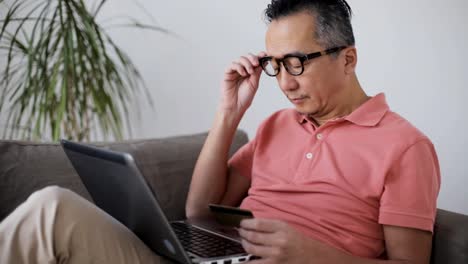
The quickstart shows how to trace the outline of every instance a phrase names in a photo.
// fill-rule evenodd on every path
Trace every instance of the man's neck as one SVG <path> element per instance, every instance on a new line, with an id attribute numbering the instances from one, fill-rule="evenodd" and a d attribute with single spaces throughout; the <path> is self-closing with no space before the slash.
<path id="1" fill-rule="evenodd" d="M 364 103 L 370 98 L 363 90 L 358 81 L 355 77 L 350 88 L 345 90 L 344 95 L 340 96 L 343 103 L 340 103 L 331 111 L 322 116 L 309 116 L 308 118 L 312 120 L 319 126 L 325 124 L 326 122 L 347 116 Z"/>

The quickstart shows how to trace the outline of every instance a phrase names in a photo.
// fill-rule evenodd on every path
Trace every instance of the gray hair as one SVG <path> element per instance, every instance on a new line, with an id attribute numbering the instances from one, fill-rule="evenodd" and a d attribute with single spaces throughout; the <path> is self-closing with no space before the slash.
<path id="1" fill-rule="evenodd" d="M 269 4 L 265 11 L 265 18 L 268 23 L 283 17 L 305 11 L 308 12 L 315 17 L 315 38 L 319 45 L 320 45 L 327 49 L 342 46 L 355 46 L 355 40 L 353 30 L 351 23 L 352 12 L 351 8 L 345 0 L 272 0 L 271 4 Z"/>

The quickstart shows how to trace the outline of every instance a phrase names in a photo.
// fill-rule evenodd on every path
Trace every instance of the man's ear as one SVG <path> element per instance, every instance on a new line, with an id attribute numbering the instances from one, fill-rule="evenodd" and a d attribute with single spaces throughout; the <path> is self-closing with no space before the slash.
<path id="1" fill-rule="evenodd" d="M 346 48 L 342 52 L 343 57 L 344 55 L 344 60 L 345 66 L 344 64 L 345 73 L 348 74 L 352 74 L 356 71 L 355 70 L 357 63 L 358 58 L 357 57 L 357 51 L 355 47 L 354 46 Z"/>

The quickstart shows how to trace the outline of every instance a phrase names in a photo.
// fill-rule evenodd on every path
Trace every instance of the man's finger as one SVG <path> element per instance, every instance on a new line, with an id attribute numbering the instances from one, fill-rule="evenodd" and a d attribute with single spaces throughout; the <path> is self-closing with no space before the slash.
<path id="1" fill-rule="evenodd" d="M 241 221 L 240 226 L 242 228 L 249 230 L 254 230 L 260 232 L 270 232 L 268 233 L 276 232 L 283 229 L 287 227 L 286 223 L 283 222 L 278 220 L 264 219 L 255 218 L 253 219 L 245 219 Z"/>
<path id="2" fill-rule="evenodd" d="M 263 258 L 267 259 L 270 258 L 276 258 L 280 257 L 281 253 L 279 248 L 255 244 L 248 241 L 244 239 L 242 239 L 242 245 L 245 251 L 250 254 Z"/>
<path id="3" fill-rule="evenodd" d="M 262 52 L 259 52 L 257 56 L 260 58 L 267 56 L 267 53 L 264 51 L 260 51 Z"/>
<path id="4" fill-rule="evenodd" d="M 247 71 L 244 67 L 244 66 L 237 62 L 233 62 L 231 66 L 231 69 L 235 71 L 237 71 L 238 74 L 244 77 L 248 76 L 249 75 Z"/>
<path id="5" fill-rule="evenodd" d="M 251 53 L 250 53 L 245 57 L 247 57 L 254 67 L 260 66 L 259 65 L 259 61 L 257 56 Z"/>
<path id="6" fill-rule="evenodd" d="M 250 230 L 242 228 L 241 229 L 240 227 L 239 232 L 240 237 L 252 243 L 260 245 L 274 245 L 274 240 L 275 238 L 274 233 L 270 233 L 260 232 Z"/>
<path id="7" fill-rule="evenodd" d="M 253 74 L 254 72 L 254 67 L 251 62 L 247 57 L 242 56 L 241 58 L 240 56 L 239 62 L 247 71 L 249 74 Z"/>

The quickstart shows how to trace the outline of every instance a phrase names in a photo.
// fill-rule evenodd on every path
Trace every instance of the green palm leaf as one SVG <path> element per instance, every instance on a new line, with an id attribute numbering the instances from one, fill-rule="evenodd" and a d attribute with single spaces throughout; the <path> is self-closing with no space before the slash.
<path id="1" fill-rule="evenodd" d="M 0 8 L 7 7 L 6 15 L 0 19 L 0 52 L 6 55 L 6 64 L 0 73 L 0 114 L 8 116 L 2 137 L 9 138 L 21 138 L 38 140 L 49 136 L 53 140 L 65 137 L 76 140 L 91 140 L 91 136 L 101 132 L 105 139 L 110 136 L 121 140 L 126 134 L 130 135 L 130 129 L 124 134 L 123 127 L 129 128 L 129 108 L 132 101 L 142 91 L 152 106 L 148 90 L 139 71 L 125 52 L 120 49 L 101 26 L 95 21 L 106 0 L 99 0 L 94 11 L 89 11 L 83 0 L 20 0 L 4 1 L 0 0 Z M 125 25 L 141 29 L 147 29 L 170 34 L 167 30 L 153 25 L 149 25 L 130 18 Z M 4 109 L 7 101 L 11 108 Z"/>

